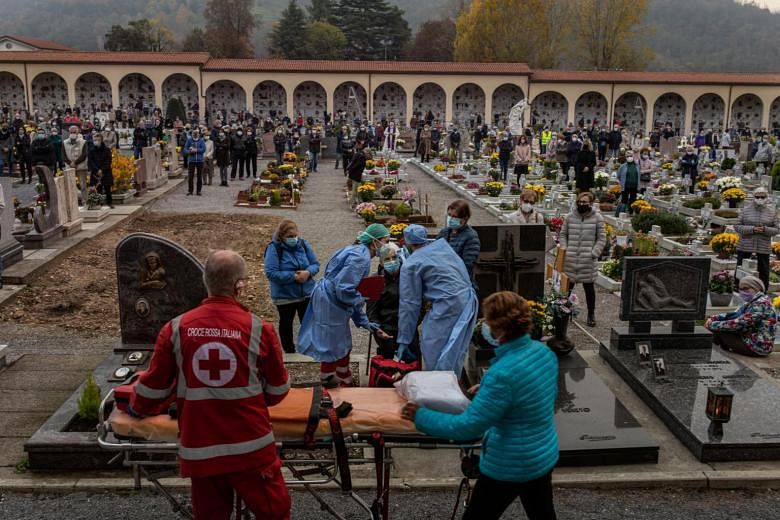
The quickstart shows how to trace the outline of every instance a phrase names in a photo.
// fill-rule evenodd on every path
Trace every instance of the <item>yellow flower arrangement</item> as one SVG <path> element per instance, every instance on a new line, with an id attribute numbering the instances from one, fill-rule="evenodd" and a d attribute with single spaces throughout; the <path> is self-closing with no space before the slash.
<path id="1" fill-rule="evenodd" d="M 670 162 L 666 162 L 661 165 L 661 168 L 667 170 L 672 170 L 673 168 L 673 164 Z"/>
<path id="2" fill-rule="evenodd" d="M 709 184 L 710 183 L 706 180 L 701 179 L 703 180 L 698 181 L 696 185 L 698 189 L 703 190 L 707 190 Z"/>
<path id="3" fill-rule="evenodd" d="M 635 202 L 631 204 L 631 210 L 640 213 L 646 211 L 652 211 L 654 208 L 650 203 L 642 199 L 640 199 L 635 201 Z"/>
<path id="4" fill-rule="evenodd" d="M 746 195 L 745 191 L 739 188 L 729 188 L 722 193 L 721 196 L 724 200 L 741 202 L 746 199 Z"/>
<path id="5" fill-rule="evenodd" d="M 129 191 L 132 187 L 133 179 L 136 172 L 136 166 L 133 158 L 119 154 L 117 150 L 112 150 L 112 172 L 114 179 L 114 183 L 112 189 L 112 193 L 123 193 Z"/>
<path id="6" fill-rule="evenodd" d="M 502 182 L 494 181 L 487 181 L 484 186 L 490 196 L 494 197 L 498 197 L 504 189 L 504 185 Z"/>
<path id="7" fill-rule="evenodd" d="M 371 170 L 375 168 L 376 164 L 372 159 L 368 159 L 365 163 L 365 169 L 367 170 Z"/>
<path id="8" fill-rule="evenodd" d="M 776 255 L 780 255 L 780 242 L 773 242 L 771 246 L 771 248 L 772 252 Z"/>
<path id="9" fill-rule="evenodd" d="M 495 152 L 491 154 L 490 159 L 493 160 L 499 160 L 499 154 L 496 152 Z"/>
<path id="10" fill-rule="evenodd" d="M 180 154 L 182 149 L 181 146 L 177 146 L 176 149 L 176 153 L 179 154 Z"/>
<path id="11" fill-rule="evenodd" d="M 712 250 L 717 253 L 720 258 L 729 258 L 735 253 L 737 245 L 739 241 L 739 235 L 735 233 L 726 232 L 715 235 L 710 243 Z"/>
<path id="12" fill-rule="evenodd" d="M 371 192 L 372 193 L 376 191 L 376 186 L 372 183 L 366 183 L 360 186 L 359 186 L 357 190 L 359 194 Z"/>
<path id="13" fill-rule="evenodd" d="M 397 223 L 399 224 L 394 224 L 390 226 L 390 232 L 391 236 L 400 236 L 402 235 L 404 230 L 407 226 L 407 224 L 403 223 Z"/>
<path id="14" fill-rule="evenodd" d="M 615 230 L 613 226 L 606 222 L 604 223 L 605 227 L 605 231 L 607 239 L 608 239 L 613 236 L 614 236 Z"/>
<path id="15" fill-rule="evenodd" d="M 780 309 L 780 296 L 776 296 L 772 301 L 772 306 L 777 309 Z"/>
<path id="16" fill-rule="evenodd" d="M 544 185 L 540 184 L 533 184 L 527 183 L 529 184 L 525 184 L 524 189 L 528 189 L 534 191 L 536 195 L 537 202 L 543 199 L 546 191 Z"/>
<path id="17" fill-rule="evenodd" d="M 614 194 L 616 195 L 620 193 L 621 193 L 621 188 L 619 184 L 617 184 L 610 186 L 610 188 L 608 190 L 609 192 Z"/>
<path id="18" fill-rule="evenodd" d="M 705 181 L 709 181 L 717 177 L 716 176 L 713 172 L 705 172 L 701 177 L 702 180 Z"/>
<path id="19" fill-rule="evenodd" d="M 433 170 L 436 172 L 442 172 L 446 171 L 446 168 L 444 164 L 439 163 L 435 165 L 434 164 Z"/>
<path id="20" fill-rule="evenodd" d="M 283 157 L 283 161 L 286 162 L 295 162 L 297 161 L 297 157 L 295 153 L 293 152 L 284 152 Z"/>

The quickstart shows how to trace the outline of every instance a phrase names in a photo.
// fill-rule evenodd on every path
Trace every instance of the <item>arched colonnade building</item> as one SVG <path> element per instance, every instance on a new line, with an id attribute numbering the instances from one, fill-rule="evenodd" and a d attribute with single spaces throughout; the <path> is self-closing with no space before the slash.
<path id="1" fill-rule="evenodd" d="M 207 112 L 232 114 L 245 111 L 261 116 L 280 114 L 322 117 L 325 112 L 344 111 L 350 116 L 376 120 L 386 118 L 407 126 L 412 113 L 431 111 L 438 121 L 466 123 L 478 116 L 483 120 L 504 122 L 511 107 L 522 99 L 527 100 L 526 123 L 547 125 L 556 130 L 569 124 L 618 121 L 631 129 L 645 131 L 670 123 L 684 133 L 701 128 L 737 127 L 780 129 L 780 74 L 669 73 L 533 70 L 523 63 L 460 63 L 329 61 L 253 59 L 214 59 L 203 53 L 131 53 L 64 51 L 17 51 L 0 53 L 0 105 L 14 109 L 27 108 L 45 113 L 56 107 L 125 107 L 139 103 L 165 108 L 169 99 L 180 98 L 186 108 L 203 120 Z"/>

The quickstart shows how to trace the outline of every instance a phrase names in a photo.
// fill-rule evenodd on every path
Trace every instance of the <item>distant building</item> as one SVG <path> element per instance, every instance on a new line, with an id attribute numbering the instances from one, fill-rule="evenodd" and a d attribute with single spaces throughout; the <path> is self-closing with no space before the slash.
<path id="1" fill-rule="evenodd" d="M 5 51 L 37 51 L 41 50 L 58 51 L 70 51 L 74 50 L 56 42 L 43 39 L 9 35 L 4 35 L 0 37 L 0 52 Z"/>

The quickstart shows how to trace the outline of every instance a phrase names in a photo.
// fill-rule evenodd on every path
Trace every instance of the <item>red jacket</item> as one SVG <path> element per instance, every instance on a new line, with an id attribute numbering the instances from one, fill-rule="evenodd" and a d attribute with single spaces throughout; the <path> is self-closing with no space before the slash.
<path id="1" fill-rule="evenodd" d="M 152 414 L 155 406 L 176 390 L 180 443 L 179 456 L 182 477 L 206 477 L 258 468 L 264 470 L 277 462 L 277 454 L 267 407 L 278 403 L 287 395 L 289 384 L 277 334 L 272 326 L 256 317 L 231 297 L 209 297 L 198 307 L 168 322 L 160 331 L 148 371 L 141 375 L 130 404 L 135 412 L 146 415 Z"/>

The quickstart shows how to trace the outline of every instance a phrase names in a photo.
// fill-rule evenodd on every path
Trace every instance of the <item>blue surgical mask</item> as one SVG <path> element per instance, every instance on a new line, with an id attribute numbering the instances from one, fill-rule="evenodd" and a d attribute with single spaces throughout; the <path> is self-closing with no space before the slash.
<path id="1" fill-rule="evenodd" d="M 495 339 L 492 335 L 491 329 L 484 321 L 481 328 L 481 332 L 483 339 L 491 345 L 495 347 L 501 346 L 500 345 L 499 341 Z"/>
<path id="2" fill-rule="evenodd" d="M 461 227 L 462 223 L 460 218 L 452 217 L 448 215 L 446 220 L 447 226 L 447 227 L 452 228 L 457 228 Z"/>
<path id="3" fill-rule="evenodd" d="M 383 264 L 384 271 L 390 274 L 394 274 L 399 271 L 401 264 L 400 260 L 396 259 L 395 260 L 385 261 Z"/>
<path id="4" fill-rule="evenodd" d="M 297 247 L 299 241 L 299 237 L 289 237 L 283 240 L 288 247 L 293 248 Z"/>
<path id="5" fill-rule="evenodd" d="M 747 303 L 748 302 L 752 301 L 755 295 L 754 293 L 747 291 L 740 291 L 739 294 L 742 300 Z"/>

